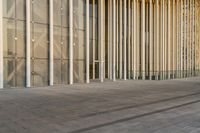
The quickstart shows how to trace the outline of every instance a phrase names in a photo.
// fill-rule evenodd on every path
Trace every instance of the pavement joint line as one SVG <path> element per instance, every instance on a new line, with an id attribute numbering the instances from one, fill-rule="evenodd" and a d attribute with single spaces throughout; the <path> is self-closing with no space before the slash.
<path id="1" fill-rule="evenodd" d="M 200 103 L 200 100 L 197 100 L 189 102 L 182 104 L 181 104 L 174 106 L 170 107 L 157 110 L 151 112 L 145 113 L 138 115 L 130 117 L 120 119 L 105 123 L 96 125 L 95 126 L 91 126 L 89 127 L 83 128 L 76 130 L 68 132 L 69 133 L 80 133 L 96 129 L 104 127 L 111 125 L 120 123 L 125 122 L 132 120 L 133 120 L 144 117 L 160 113 L 175 109 L 179 108 L 193 104 Z"/>

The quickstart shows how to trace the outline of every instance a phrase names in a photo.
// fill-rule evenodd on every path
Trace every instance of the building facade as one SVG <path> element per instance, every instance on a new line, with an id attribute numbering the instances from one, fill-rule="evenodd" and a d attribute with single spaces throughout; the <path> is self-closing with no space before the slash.
<path id="1" fill-rule="evenodd" d="M 97 79 L 102 82 L 106 79 L 113 81 L 120 79 L 127 80 L 125 79 L 161 80 L 177 78 L 181 78 L 200 75 L 200 0 L 0 0 L 0 88 L 19 87 L 46 86 L 65 84 L 84 83 L 88 83 Z"/>

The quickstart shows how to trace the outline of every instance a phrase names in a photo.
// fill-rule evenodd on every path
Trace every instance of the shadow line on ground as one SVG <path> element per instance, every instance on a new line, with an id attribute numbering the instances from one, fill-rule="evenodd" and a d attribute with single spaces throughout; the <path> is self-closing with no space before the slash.
<path id="1" fill-rule="evenodd" d="M 134 116 L 120 119 L 105 123 L 89 127 L 83 128 L 76 130 L 68 132 L 69 133 L 79 133 L 88 131 L 93 130 L 95 129 L 104 127 L 115 124 L 125 122 L 136 119 L 141 118 L 147 116 L 153 115 L 155 114 L 164 112 L 175 109 L 186 106 L 193 104 L 200 103 L 200 100 L 197 100 L 193 101 L 182 104 L 175 106 L 170 107 L 161 109 L 146 113 L 139 115 Z"/>
<path id="2" fill-rule="evenodd" d="M 136 108 L 145 106 L 149 105 L 156 104 L 169 101 L 174 100 L 175 100 L 188 97 L 193 96 L 200 95 L 200 92 L 196 92 L 198 93 L 194 93 L 180 96 L 169 98 L 163 99 L 156 101 L 149 102 L 141 104 L 132 105 L 126 106 L 121 107 L 108 110 L 97 112 L 84 115 L 80 116 L 81 118 L 92 117 L 98 115 L 109 113 L 120 111 L 128 109 Z"/>

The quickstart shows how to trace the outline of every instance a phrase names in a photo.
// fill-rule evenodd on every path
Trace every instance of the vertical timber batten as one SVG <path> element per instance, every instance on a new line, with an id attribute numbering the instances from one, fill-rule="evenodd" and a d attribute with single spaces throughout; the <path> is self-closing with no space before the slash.
<path id="1" fill-rule="evenodd" d="M 130 39 L 131 51 L 130 56 L 131 60 L 130 58 L 131 64 L 130 63 L 131 69 L 130 67 L 131 71 L 130 69 L 131 72 L 130 73 L 131 77 L 129 78 L 134 79 L 134 73 L 133 75 L 134 69 L 134 39 L 133 41 L 134 37 L 134 0 L 131 0 L 130 6 L 131 10 L 130 8 L 131 20 L 131 26 L 130 33 L 131 31 L 130 35 Z"/>
<path id="2" fill-rule="evenodd" d="M 187 60 L 186 62 L 187 58 L 186 55 L 187 57 L 187 0 L 184 0 L 184 38 L 183 36 L 184 40 L 184 60 L 183 58 L 184 64 L 184 77 L 186 77 L 187 69 Z"/>
<path id="3" fill-rule="evenodd" d="M 30 34 L 31 36 L 30 26 L 30 22 L 31 24 L 30 19 L 31 14 L 30 12 L 31 8 L 30 7 L 31 2 L 30 4 L 30 0 L 26 0 L 26 87 L 31 87 L 31 58 L 30 49 L 31 43 L 31 39 Z"/>
<path id="4" fill-rule="evenodd" d="M 175 45 L 178 45 L 175 43 L 176 37 L 176 33 L 175 35 L 176 28 L 175 24 L 176 26 L 175 19 L 176 18 L 175 15 L 176 5 L 175 4 L 175 0 L 173 0 L 173 4 L 172 9 L 173 7 L 172 12 L 172 22 L 173 20 L 172 28 L 173 26 L 172 30 L 173 30 L 172 36 L 173 40 L 172 38 L 173 43 L 172 41 L 173 50 L 173 54 L 172 61 L 173 59 L 172 63 L 173 62 L 172 72 L 173 70 L 172 74 L 173 72 L 173 79 L 175 76 L 175 60 L 176 62 L 175 57 L 176 57 L 175 54 L 176 48 L 175 50 Z"/>
<path id="5" fill-rule="evenodd" d="M 183 63 L 183 54 L 182 56 L 183 52 L 183 2 L 184 1 L 180 0 L 180 76 L 182 77 Z"/>
<path id="6" fill-rule="evenodd" d="M 104 36 L 103 31 L 103 19 L 104 21 L 103 15 L 103 11 L 104 13 L 103 8 L 104 4 L 103 0 L 99 0 L 98 3 L 98 7 L 99 7 L 98 11 L 99 21 L 98 27 L 99 31 L 99 39 L 98 37 L 99 41 L 100 55 L 99 73 L 100 81 L 103 82 L 104 78 L 104 54 L 103 56 L 104 50 L 103 52 L 104 47 L 103 44 L 104 46 L 103 34 Z"/>
<path id="7" fill-rule="evenodd" d="M 178 73 L 180 64 L 179 60 L 180 62 L 179 53 L 179 48 L 180 44 L 179 41 L 180 43 L 179 36 L 179 0 L 176 0 L 176 44 L 177 42 L 176 48 L 177 54 L 176 52 L 177 57 L 177 61 L 176 72 L 176 77 L 178 77 Z"/>
<path id="8" fill-rule="evenodd" d="M 73 0 L 69 0 L 69 84 L 72 85 L 73 83 Z"/>
<path id="9" fill-rule="evenodd" d="M 149 50 L 150 54 L 149 52 L 150 58 L 150 64 L 149 62 L 150 68 L 150 73 L 149 77 L 150 75 L 149 79 L 152 80 L 153 66 L 153 5 L 152 0 L 150 0 L 150 15 L 149 19 L 150 21 L 149 25 L 150 25 L 149 29 L 150 33 L 149 31 L 150 35 L 149 44 L 150 45 L 149 48 L 150 46 Z"/>
<path id="10" fill-rule="evenodd" d="M 130 0 L 128 0 L 128 6 L 127 7 L 128 11 L 127 9 L 128 13 L 128 28 L 127 26 L 128 32 L 128 38 L 127 36 L 128 42 L 128 79 L 130 79 L 131 75 L 131 71 L 130 73 L 131 69 L 131 46 L 130 37 L 131 37 L 130 35 L 131 31 L 130 33 L 131 27 L 130 26 L 131 22 L 130 24 L 131 20 L 130 22 L 131 18 L 130 13 Z"/>
<path id="11" fill-rule="evenodd" d="M 112 42 L 112 16 L 113 18 L 112 13 L 112 0 L 109 0 L 108 3 L 108 31 L 109 29 L 108 34 L 108 45 L 109 43 L 108 50 L 108 57 L 109 55 L 108 60 L 108 69 L 109 67 L 108 71 L 109 75 L 109 79 L 112 80 L 113 75 L 112 73 L 113 69 L 112 58 L 113 58 L 112 51 L 112 45 L 113 47 Z"/>
<path id="12" fill-rule="evenodd" d="M 122 39 L 122 28 L 123 30 L 122 25 L 122 0 L 119 0 L 119 17 L 120 15 L 119 20 L 120 21 L 119 24 L 120 25 L 119 28 L 120 26 L 119 31 L 119 46 L 120 44 L 119 49 L 120 52 L 119 53 L 120 58 L 119 59 L 119 78 L 122 79 L 122 52 L 123 54 L 122 50 L 123 46 L 122 48 L 122 42 L 123 44 Z"/>
<path id="13" fill-rule="evenodd" d="M 194 0 L 192 0 L 192 51 L 193 49 L 192 58 L 193 62 L 192 63 L 192 74 L 194 75 L 195 68 L 194 70 L 195 66 L 195 60 L 194 62 L 195 58 L 195 53 L 194 49 L 195 51 L 194 40 L 195 33 L 194 30 L 195 32 L 194 25 L 194 21 L 195 23 L 194 18 Z"/>
<path id="14" fill-rule="evenodd" d="M 162 0 L 162 44 L 161 42 L 162 48 L 162 78 L 164 78 L 165 66 L 165 2 L 166 1 Z"/>
<path id="15" fill-rule="evenodd" d="M 159 56 L 160 51 L 159 53 L 160 50 L 159 47 L 160 49 L 159 45 L 160 43 L 159 42 L 159 38 L 160 34 L 159 33 L 160 30 L 159 25 L 160 27 L 159 20 L 159 16 L 160 18 L 159 14 L 160 16 L 159 11 L 159 0 L 156 0 L 156 44 L 157 48 L 156 52 L 157 50 L 156 55 L 157 53 L 156 57 L 156 61 L 157 65 L 156 70 L 156 80 L 160 79 L 159 78 L 159 76 L 160 64 L 159 66 L 160 62 L 159 59 L 160 61 L 160 54 Z"/>
<path id="16" fill-rule="evenodd" d="M 116 2 L 117 1 L 113 0 L 113 34 L 112 32 L 113 36 L 113 65 L 112 63 L 113 69 L 113 73 L 112 71 L 113 76 L 112 77 L 113 81 L 116 81 L 116 73 L 115 75 L 116 71 L 115 68 L 116 70 L 116 32 L 115 34 L 116 30 L 116 24 L 115 26 L 116 22 Z"/>
<path id="17" fill-rule="evenodd" d="M 116 3 L 116 34 L 117 32 L 116 37 L 116 67 L 115 76 L 118 77 L 119 77 L 119 33 L 118 35 L 119 31 L 119 0 L 117 0 Z"/>
<path id="18" fill-rule="evenodd" d="M 168 0 L 168 42 L 167 40 L 168 44 L 167 42 L 168 46 L 168 57 L 167 55 L 168 61 L 168 79 L 170 79 L 171 71 L 171 0 Z"/>
<path id="19" fill-rule="evenodd" d="M 50 34 L 50 45 L 49 49 L 50 49 L 49 61 L 49 65 L 50 69 L 48 70 L 50 70 L 49 74 L 50 72 L 49 77 L 50 75 L 49 79 L 50 79 L 49 85 L 52 86 L 53 86 L 54 81 L 53 79 L 54 71 L 54 67 L 53 65 L 54 63 L 53 64 L 54 60 L 53 56 L 54 58 L 53 53 L 54 53 L 53 50 L 53 45 L 54 43 L 53 36 L 54 38 L 53 34 L 54 36 L 53 29 L 53 0 L 49 0 L 50 6 L 49 5 L 49 10 L 50 14 L 49 12 L 50 17 L 49 21 L 50 19 L 50 27 L 49 25 L 50 30 L 49 28 Z"/>
<path id="20" fill-rule="evenodd" d="M 137 6 L 136 3 L 138 1 L 134 0 L 133 1 L 133 27 L 132 27 L 134 30 L 135 31 L 131 34 L 135 35 L 133 36 L 134 54 L 133 52 L 134 57 L 133 55 L 134 60 L 134 64 L 132 65 L 134 65 L 133 72 L 133 79 L 136 79 L 136 70 L 137 66 L 136 65 L 137 61 L 136 58 L 137 60 L 136 56 L 137 56 L 136 50 L 137 46 L 136 48 L 137 43 L 136 38 L 137 38 L 137 34 L 136 33 L 137 29 L 135 28 L 137 28 L 136 23 L 136 19 L 137 15 L 136 17 L 137 12 L 136 7 Z"/>
<path id="21" fill-rule="evenodd" d="M 127 78 L 127 54 L 126 56 L 127 52 L 127 48 L 126 50 L 127 46 L 126 48 L 127 44 L 127 39 L 126 41 L 127 33 L 127 19 L 126 21 L 127 17 L 126 15 L 127 13 L 127 8 L 126 4 L 127 4 L 126 0 L 124 0 L 124 49 L 123 47 L 124 51 L 124 80 L 128 79 Z"/>
<path id="22" fill-rule="evenodd" d="M 142 61 L 142 71 L 141 69 L 142 73 L 142 79 L 145 80 L 146 79 L 145 68 L 145 2 L 146 4 L 145 0 L 142 0 L 142 7 L 141 5 L 142 9 L 142 17 L 141 15 L 142 19 L 142 23 L 141 26 L 142 24 L 141 29 L 142 29 L 141 32 L 141 38 L 142 40 L 141 39 L 142 53 L 142 59 L 141 57 Z"/>
<path id="23" fill-rule="evenodd" d="M 4 88 L 3 87 L 3 0 L 0 0 L 0 89 Z"/>
<path id="24" fill-rule="evenodd" d="M 90 66 L 90 57 L 88 56 L 90 56 L 89 52 L 90 54 L 89 39 L 89 31 L 90 31 L 89 27 L 90 29 L 89 24 L 89 0 L 86 0 L 86 83 L 89 83 L 90 81 L 89 77 L 90 78 L 89 72 L 90 74 L 89 70 L 90 72 L 89 64 Z"/>
<path id="25" fill-rule="evenodd" d="M 136 64 L 135 65 L 135 69 L 136 67 L 135 72 L 135 79 L 138 79 L 139 75 L 139 58 L 138 60 L 139 54 L 138 55 L 139 51 L 139 47 L 138 49 L 139 41 L 139 37 L 140 33 L 139 33 L 139 29 L 138 22 L 139 24 L 139 19 L 137 19 L 139 15 L 139 7 L 138 0 L 135 0 L 135 8 L 136 6 L 135 11 L 136 9 L 135 18 L 135 22 L 136 20 L 135 25 L 135 31 L 137 32 L 134 32 L 139 34 L 136 34 L 135 33 L 136 40 L 135 41 L 135 45 L 134 43 L 135 47 L 135 58 L 134 56 L 135 60 Z"/>
<path id="26" fill-rule="evenodd" d="M 96 70 L 95 62 L 96 58 L 95 60 L 95 48 L 97 46 L 93 44 L 95 44 L 95 38 L 94 40 L 95 36 L 95 33 L 94 35 L 95 31 L 95 8 L 94 3 L 95 5 L 95 0 L 92 0 L 92 6 L 93 4 L 92 9 L 92 39 L 93 37 L 92 41 L 93 47 L 92 54 L 93 56 L 92 61 L 93 59 L 92 64 L 93 68 L 92 73 L 92 79 L 95 79 L 95 68 Z"/>

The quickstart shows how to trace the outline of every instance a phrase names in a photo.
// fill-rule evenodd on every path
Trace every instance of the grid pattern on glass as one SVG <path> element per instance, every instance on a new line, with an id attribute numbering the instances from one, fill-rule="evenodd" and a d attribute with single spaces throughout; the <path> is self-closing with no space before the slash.
<path id="1" fill-rule="evenodd" d="M 3 48 L 4 66 L 4 86 L 7 87 L 21 87 L 25 86 L 25 80 L 26 82 L 25 75 L 25 20 L 25 0 L 3 0 L 3 36 L 4 40 L 3 44 L 4 50 Z"/>
<path id="2" fill-rule="evenodd" d="M 68 41 L 69 39 L 68 30 L 69 32 L 68 23 L 69 18 L 68 13 L 69 13 L 68 8 L 69 5 L 68 0 L 54 0 L 54 39 L 53 37 L 54 41 L 54 84 L 68 84 L 69 72 L 68 73 L 69 65 L 68 67 L 69 57 L 69 51 L 68 53 L 69 48 L 69 44 Z"/>
<path id="3" fill-rule="evenodd" d="M 31 42 L 32 40 L 31 49 L 31 85 L 34 86 L 47 86 L 49 82 L 49 64 L 48 66 L 49 58 L 49 1 L 47 0 L 32 0 L 31 9 Z"/>
<path id="4" fill-rule="evenodd" d="M 73 0 L 73 42 L 73 48 L 74 52 L 73 57 L 74 61 L 73 62 L 74 71 L 73 72 L 74 82 L 77 83 L 81 83 L 85 82 L 86 75 L 85 64 L 85 28 L 85 16 L 86 18 L 85 10 L 86 12 L 85 4 L 85 0 Z"/>

